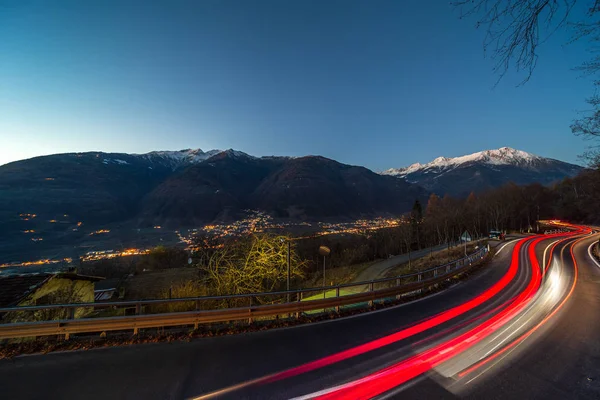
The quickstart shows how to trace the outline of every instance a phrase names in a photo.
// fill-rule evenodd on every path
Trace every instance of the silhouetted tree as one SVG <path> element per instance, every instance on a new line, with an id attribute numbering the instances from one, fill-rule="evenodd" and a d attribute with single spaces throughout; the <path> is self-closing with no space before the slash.
<path id="1" fill-rule="evenodd" d="M 512 66 L 519 72 L 526 72 L 522 84 L 529 80 L 537 64 L 539 45 L 547 40 L 556 30 L 570 28 L 572 32 L 572 41 L 583 40 L 596 44 L 600 39 L 600 22 L 597 17 L 600 10 L 600 2 L 596 0 L 458 0 L 453 3 L 459 10 L 461 18 L 472 17 L 476 19 L 476 27 L 485 29 L 484 53 L 489 54 L 496 63 L 494 70 L 498 73 L 499 81 Z M 581 117 L 574 121 L 571 127 L 573 133 L 597 142 L 600 137 L 600 96 L 594 95 L 586 99 L 590 109 L 583 112 Z M 584 74 L 593 76 L 600 72 L 600 55 L 594 48 L 594 55 L 577 69 Z M 597 168 L 600 164 L 600 147 L 594 143 L 583 156 L 588 159 L 590 165 Z M 581 5 L 586 12 L 572 12 L 576 5 Z M 596 80 L 593 85 L 598 86 L 600 81 Z"/>
<path id="2" fill-rule="evenodd" d="M 421 239 L 420 241 L 421 231 L 420 227 L 423 219 L 423 214 L 422 207 L 419 200 L 416 200 L 411 211 L 410 222 L 412 230 L 411 234 L 415 239 L 417 243 L 417 248 L 420 249 L 421 247 Z"/>

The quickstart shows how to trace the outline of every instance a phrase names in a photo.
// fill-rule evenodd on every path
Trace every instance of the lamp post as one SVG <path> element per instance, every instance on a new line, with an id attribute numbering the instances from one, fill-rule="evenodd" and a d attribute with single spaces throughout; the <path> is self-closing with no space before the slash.
<path id="1" fill-rule="evenodd" d="M 319 250 L 319 255 L 323 256 L 323 284 L 324 298 L 326 298 L 326 293 L 325 289 L 326 285 L 325 277 L 326 257 L 326 256 L 330 254 L 331 250 L 328 247 L 324 246 L 320 246 L 318 252 Z"/>
<path id="2" fill-rule="evenodd" d="M 290 291 L 291 269 L 291 239 L 289 238 L 286 239 L 282 238 L 280 239 L 282 243 L 285 241 L 287 242 L 287 256 L 286 254 L 287 271 L 286 286 L 287 296 L 286 294 L 288 304 L 290 301 L 290 295 L 289 291 Z"/>

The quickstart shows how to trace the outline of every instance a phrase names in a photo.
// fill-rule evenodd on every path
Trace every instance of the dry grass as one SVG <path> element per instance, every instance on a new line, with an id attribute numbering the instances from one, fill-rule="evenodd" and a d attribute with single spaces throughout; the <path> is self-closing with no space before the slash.
<path id="1" fill-rule="evenodd" d="M 196 281 L 191 281 L 176 283 L 162 291 L 159 298 L 165 299 L 174 298 L 172 299 L 206 296 L 207 292 L 206 288 L 202 286 Z M 177 302 L 150 306 L 146 311 L 148 313 L 166 313 L 191 311 L 196 308 L 196 301 L 185 301 L 183 302 Z"/>
<path id="2" fill-rule="evenodd" d="M 446 264 L 446 263 L 463 258 L 465 253 L 464 246 L 452 247 L 450 250 L 442 250 L 412 261 L 413 262 L 399 265 L 391 269 L 386 273 L 386 277 L 392 277 L 412 273 L 429 269 Z M 471 254 L 475 251 L 475 247 L 485 245 L 484 241 L 477 243 L 472 243 L 467 245 L 467 254 Z"/>
<path id="3" fill-rule="evenodd" d="M 187 282 L 198 280 L 198 269 L 191 267 L 175 268 L 166 270 L 143 272 L 128 278 L 125 282 L 125 300 L 137 300 L 159 298 L 164 298 L 165 291 L 168 298 L 168 292 L 169 288 L 179 286 Z M 174 295 L 171 297 L 179 297 Z"/>
<path id="4" fill-rule="evenodd" d="M 326 268 L 325 276 L 326 278 L 326 285 L 330 286 L 343 284 L 353 282 L 362 271 L 380 260 L 376 260 L 353 265 L 349 266 L 332 268 Z M 306 277 L 302 285 L 303 288 L 322 287 L 323 281 L 322 264 L 321 266 L 321 270 L 317 271 Z"/>

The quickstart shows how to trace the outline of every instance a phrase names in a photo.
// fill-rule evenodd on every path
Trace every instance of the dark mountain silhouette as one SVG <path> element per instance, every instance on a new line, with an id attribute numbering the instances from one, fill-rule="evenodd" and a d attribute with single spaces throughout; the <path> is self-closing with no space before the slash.
<path id="1" fill-rule="evenodd" d="M 132 221 L 139 226 L 162 224 L 170 226 L 190 226 L 225 218 L 233 218 L 244 209 L 255 209 L 268 212 L 278 217 L 305 219 L 332 218 L 351 218 L 381 214 L 397 214 L 409 211 L 415 199 L 424 199 L 426 194 L 423 189 L 392 177 L 377 174 L 365 168 L 347 165 L 323 157 L 311 156 L 298 158 L 278 157 L 253 157 L 235 150 L 203 152 L 199 150 L 185 150 L 180 152 L 156 152 L 140 155 L 95 152 L 60 154 L 33 158 L 0 166 L 0 219 L 6 232 L 21 228 L 19 214 L 26 213 L 38 214 L 49 220 L 67 214 L 71 221 L 85 221 L 86 225 L 99 226 L 116 222 Z"/>

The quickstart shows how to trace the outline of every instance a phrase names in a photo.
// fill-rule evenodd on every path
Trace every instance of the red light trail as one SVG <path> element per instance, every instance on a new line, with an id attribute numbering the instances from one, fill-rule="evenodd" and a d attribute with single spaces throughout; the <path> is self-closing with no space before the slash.
<path id="1" fill-rule="evenodd" d="M 530 245 L 528 253 L 532 269 L 532 277 L 526 289 L 520 294 L 501 312 L 483 323 L 460 335 L 408 359 L 352 382 L 321 392 L 322 394 L 314 397 L 321 399 L 340 399 L 344 398 L 365 399 L 374 397 L 392 389 L 424 373 L 470 348 L 492 334 L 522 311 L 530 302 L 540 287 L 542 276 L 535 252 L 536 245 L 549 236 L 535 238 Z M 532 329 L 518 339 L 520 341 L 531 334 L 559 310 L 571 295 L 574 289 L 575 282 L 569 293 L 557 308 Z M 514 249 L 510 270 L 518 266 L 518 256 L 520 247 Z M 569 235 L 581 234 L 584 231 L 579 229 Z M 484 364 L 480 363 L 477 367 Z"/>
<path id="2" fill-rule="evenodd" d="M 581 228 L 567 234 L 560 233 L 519 240 L 514 247 L 509 268 L 499 281 L 482 293 L 466 302 L 421 321 L 392 334 L 305 364 L 204 395 L 197 398 L 208 398 L 240 389 L 251 385 L 271 383 L 319 369 L 381 348 L 403 340 L 447 322 L 485 303 L 505 289 L 516 276 L 519 269 L 521 250 L 525 243 L 530 243 L 527 254 L 531 264 L 531 277 L 525 289 L 515 296 L 492 310 L 475 317 L 459 326 L 468 326 L 474 322 L 497 312 L 487 320 L 454 338 L 450 339 L 407 359 L 357 380 L 326 390 L 304 396 L 301 398 L 339 399 L 344 398 L 371 398 L 394 388 L 422 374 L 464 352 L 491 335 L 517 316 L 532 302 L 553 259 L 553 251 L 557 245 L 568 238 L 556 242 L 552 246 L 548 263 L 540 267 L 535 252 L 536 247 L 540 242 L 549 238 L 571 236 L 583 233 Z M 465 376 L 495 358 L 533 333 L 535 328 L 473 366 L 460 372 L 460 376 Z M 571 291 L 556 309 L 536 326 L 540 326 L 559 310 L 571 295 L 574 285 Z M 447 331 L 458 329 L 455 325 Z"/>

